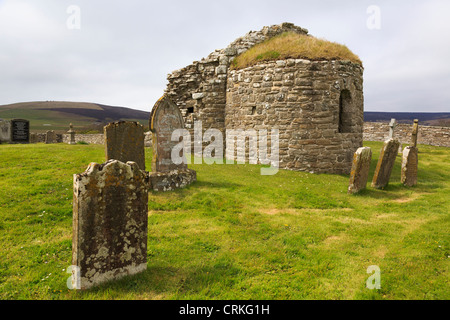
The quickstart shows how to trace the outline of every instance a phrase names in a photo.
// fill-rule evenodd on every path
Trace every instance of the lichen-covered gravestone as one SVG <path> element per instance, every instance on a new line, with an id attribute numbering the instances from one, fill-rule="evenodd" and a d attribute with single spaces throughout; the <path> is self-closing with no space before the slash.
<path id="1" fill-rule="evenodd" d="M 148 173 L 140 169 L 138 165 L 133 162 L 124 163 L 117 160 L 111 160 L 103 164 L 91 163 L 84 173 L 74 175 L 73 224 L 72 269 L 72 287 L 78 289 L 86 289 L 104 282 L 144 271 L 147 266 L 148 197 Z"/>
<path id="2" fill-rule="evenodd" d="M 11 141 L 11 122 L 9 121 L 4 120 L 0 120 L 0 143 L 7 143 Z"/>
<path id="3" fill-rule="evenodd" d="M 401 181 L 404 185 L 409 186 L 413 186 L 417 184 L 418 157 L 418 148 L 411 146 L 407 146 L 403 151 L 401 171 Z"/>
<path id="4" fill-rule="evenodd" d="M 354 155 L 353 160 L 350 176 L 349 186 L 348 189 L 348 193 L 351 194 L 356 193 L 365 188 L 367 183 L 372 155 L 372 150 L 368 147 L 361 147 L 357 149 Z"/>
<path id="5" fill-rule="evenodd" d="M 106 153 L 106 161 L 113 159 L 122 161 L 123 162 L 132 161 L 137 163 L 141 170 L 145 170 L 145 160 L 144 137 L 144 129 L 142 125 L 136 122 L 122 121 L 110 123 L 104 127 L 104 133 Z"/>
<path id="6" fill-rule="evenodd" d="M 389 181 L 398 151 L 399 145 L 399 141 L 395 139 L 389 139 L 385 141 L 380 153 L 377 165 L 375 171 L 371 186 L 375 188 L 382 189 L 387 186 Z"/>
<path id="7" fill-rule="evenodd" d="M 184 122 L 179 108 L 165 95 L 157 101 L 152 110 L 150 117 L 149 123 L 152 134 L 153 155 L 152 164 L 152 172 L 150 175 L 150 180 L 151 188 L 156 191 L 166 191 L 184 187 L 196 180 L 196 172 L 187 167 L 187 160 L 183 154 L 184 160 L 180 163 L 175 163 L 172 158 L 172 149 L 181 142 L 172 140 L 172 135 L 175 131 L 184 129 Z"/>
<path id="8" fill-rule="evenodd" d="M 54 131 L 52 130 L 46 132 L 45 141 L 46 144 L 51 144 L 56 143 L 56 135 Z"/>

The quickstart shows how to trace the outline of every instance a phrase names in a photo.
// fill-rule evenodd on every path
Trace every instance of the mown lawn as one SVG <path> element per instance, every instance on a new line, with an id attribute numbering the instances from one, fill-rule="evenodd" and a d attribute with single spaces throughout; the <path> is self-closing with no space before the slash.
<path id="1" fill-rule="evenodd" d="M 198 181 L 185 189 L 162 193 L 150 192 L 149 201 L 148 268 L 146 272 L 85 291 L 68 290 L 66 281 L 70 275 L 66 271 L 71 264 L 72 208 L 72 192 L 73 174 L 83 172 L 90 162 L 104 162 L 104 147 L 96 145 L 35 144 L 31 145 L 0 145 L 0 299 L 449 299 L 450 225 L 450 149 L 419 145 L 419 173 L 417 186 L 409 188 L 400 184 L 401 156 L 397 158 L 390 183 L 384 191 L 369 187 L 358 195 L 347 195 L 348 175 L 314 174 L 281 170 L 275 176 L 261 176 L 259 165 L 190 165 L 197 173 Z M 381 289 L 368 289 L 365 282 L 372 274 L 367 273 L 367 267 L 377 265 L 381 272 Z M 365 142 L 374 150 L 370 176 L 371 180 L 381 146 L 379 142 Z M 147 170 L 150 170 L 151 149 L 147 149 Z"/>

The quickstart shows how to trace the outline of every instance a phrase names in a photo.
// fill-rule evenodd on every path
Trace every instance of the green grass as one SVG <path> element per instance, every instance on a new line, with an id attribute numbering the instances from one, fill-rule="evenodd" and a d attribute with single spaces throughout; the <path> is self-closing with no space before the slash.
<path id="1" fill-rule="evenodd" d="M 313 37 L 314 36 L 298 34 L 293 32 L 285 32 L 256 45 L 241 54 L 234 59 L 231 64 L 231 69 L 242 69 L 250 66 L 262 61 L 266 61 L 291 58 L 299 58 L 313 60 L 348 60 L 361 65 L 362 63 L 358 56 L 353 53 L 344 45 Z"/>
<path id="2" fill-rule="evenodd" d="M 186 188 L 170 192 L 149 194 L 148 268 L 144 273 L 105 284 L 87 291 L 70 290 L 66 287 L 67 269 L 71 263 L 72 209 L 72 174 L 84 172 L 90 162 L 104 162 L 104 147 L 96 145 L 35 144 L 31 145 L 0 145 L 0 299 L 449 299 L 449 229 L 450 149 L 420 145 L 418 186 L 405 188 L 400 182 L 400 156 L 396 161 L 390 184 L 382 191 L 369 187 L 358 195 L 347 195 L 348 176 L 309 173 L 280 170 L 275 176 L 261 176 L 259 165 L 190 165 L 197 173 L 198 181 Z M 377 264 L 381 270 L 381 290 L 366 289 L 367 268 Z M 381 146 L 379 142 L 365 142 L 374 151 L 370 177 L 372 177 Z M 147 170 L 150 170 L 151 149 L 146 148 Z"/>

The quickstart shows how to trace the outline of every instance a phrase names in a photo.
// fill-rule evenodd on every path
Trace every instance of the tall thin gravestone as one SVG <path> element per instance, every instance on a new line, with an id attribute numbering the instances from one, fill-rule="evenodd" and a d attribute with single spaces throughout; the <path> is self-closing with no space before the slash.
<path id="1" fill-rule="evenodd" d="M 349 186 L 348 189 L 348 193 L 351 194 L 356 193 L 365 188 L 367 183 L 372 155 L 372 150 L 368 147 L 361 147 L 357 149 L 354 155 L 353 160 L 350 176 Z"/>
<path id="2" fill-rule="evenodd" d="M 144 271 L 147 267 L 148 198 L 148 173 L 140 169 L 138 165 L 133 162 L 124 163 L 117 160 L 111 160 L 103 164 L 91 163 L 84 173 L 74 175 L 72 266 L 72 287 L 76 289 L 86 289 L 104 282 Z"/>
<path id="3" fill-rule="evenodd" d="M 73 130 L 73 126 L 71 122 L 69 126 L 69 131 L 67 132 L 69 135 L 69 140 L 68 144 L 72 145 L 76 144 L 75 137 L 75 131 Z"/>
<path id="4" fill-rule="evenodd" d="M 137 163 L 141 170 L 145 170 L 145 160 L 144 137 L 144 129 L 142 125 L 136 122 L 122 121 L 110 123 L 104 127 L 104 133 L 106 156 L 106 161 L 113 159 L 119 160 L 123 162 L 132 161 Z"/>
<path id="5" fill-rule="evenodd" d="M 395 139 L 389 139 L 385 141 L 380 153 L 376 168 L 374 174 L 371 186 L 375 188 L 382 189 L 387 186 L 389 181 L 398 151 L 399 145 L 399 141 Z"/>
<path id="6" fill-rule="evenodd" d="M 394 139 L 394 132 L 397 125 L 396 120 L 395 118 L 391 118 L 391 120 L 389 124 L 389 134 L 388 139 Z M 402 145 L 399 141 L 399 144 L 398 153 L 401 153 L 402 151 Z"/>
<path id="7" fill-rule="evenodd" d="M 391 120 L 389 124 L 389 134 L 388 139 L 393 139 L 394 137 L 394 132 L 396 125 L 396 120 L 393 118 L 391 118 Z"/>
<path id="8" fill-rule="evenodd" d="M 196 172 L 187 167 L 187 159 L 185 154 L 183 154 L 183 159 L 180 164 L 172 159 L 172 152 L 176 146 L 181 142 L 172 140 L 172 134 L 177 130 L 181 130 L 185 129 L 182 115 L 178 107 L 167 95 L 163 95 L 155 104 L 150 115 L 149 123 L 152 134 L 153 155 L 152 164 L 152 172 L 150 176 L 151 187 L 156 191 L 166 191 L 184 187 L 196 180 Z M 185 150 L 183 146 L 182 150 Z"/>
<path id="9" fill-rule="evenodd" d="M 403 151 L 401 171 L 401 181 L 404 185 L 409 186 L 413 186 L 417 184 L 418 159 L 417 137 L 418 133 L 418 120 L 415 118 L 412 133 L 411 142 L 411 146 L 406 147 Z"/>

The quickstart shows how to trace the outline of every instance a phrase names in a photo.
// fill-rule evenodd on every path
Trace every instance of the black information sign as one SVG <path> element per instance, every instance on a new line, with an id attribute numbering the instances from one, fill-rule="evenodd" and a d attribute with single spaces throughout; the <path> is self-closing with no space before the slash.
<path id="1" fill-rule="evenodd" d="M 29 143 L 29 121 L 24 119 L 14 119 L 12 120 L 11 121 L 11 142 L 22 143 Z"/>

